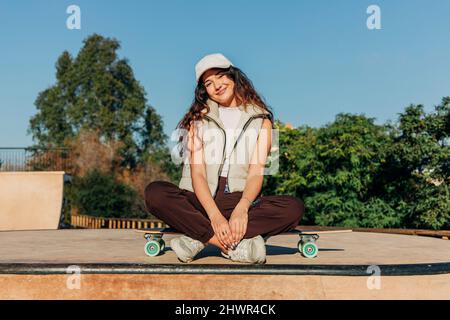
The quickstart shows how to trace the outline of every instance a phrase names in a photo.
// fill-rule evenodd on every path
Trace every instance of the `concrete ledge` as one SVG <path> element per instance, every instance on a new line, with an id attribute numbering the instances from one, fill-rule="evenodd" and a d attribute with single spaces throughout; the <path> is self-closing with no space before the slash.
<path id="1" fill-rule="evenodd" d="M 70 289 L 71 275 L 0 275 L 0 299 L 125 299 L 196 300 L 200 299 L 215 300 L 294 299 L 353 299 L 364 300 L 387 299 L 450 299 L 450 274 L 426 276 L 404 276 L 381 277 L 378 287 L 369 287 L 371 279 L 367 277 L 326 276 L 256 275 L 186 275 L 150 274 L 146 275 L 114 274 L 81 274 L 79 280 L 79 287 Z"/>
<path id="2" fill-rule="evenodd" d="M 313 259 L 307 259 L 299 255 L 296 247 L 297 236 L 281 235 L 269 239 L 267 246 L 267 263 L 263 265 L 250 265 L 235 263 L 221 256 L 216 248 L 207 247 L 189 264 L 180 263 L 169 245 L 160 256 L 151 258 L 144 254 L 145 240 L 142 235 L 131 230 L 56 230 L 52 231 L 22 231 L 0 232 L 0 299 L 212 299 L 216 300 L 271 299 L 450 299 L 450 241 L 416 236 L 358 232 L 339 234 L 323 234 L 319 241 L 319 255 Z M 369 266 L 379 266 L 379 274 L 370 273 Z M 74 290 L 71 286 L 72 281 L 79 281 L 80 287 Z M 170 243 L 171 236 L 167 235 L 166 244 Z M 67 269 L 75 265 L 80 269 Z"/>
<path id="3" fill-rule="evenodd" d="M 70 274 L 68 267 L 76 265 L 82 274 L 153 274 L 194 275 L 198 274 L 205 275 L 315 275 L 338 276 L 362 276 L 366 277 L 370 276 L 374 272 L 368 272 L 370 265 L 296 265 L 288 264 L 264 265 L 198 264 L 87 264 L 52 264 L 4 263 L 0 265 L 0 274 L 33 275 L 45 275 Z M 386 265 L 376 265 L 380 268 L 381 276 L 402 276 L 425 275 L 450 274 L 450 262 L 448 263 L 414 264 Z"/>

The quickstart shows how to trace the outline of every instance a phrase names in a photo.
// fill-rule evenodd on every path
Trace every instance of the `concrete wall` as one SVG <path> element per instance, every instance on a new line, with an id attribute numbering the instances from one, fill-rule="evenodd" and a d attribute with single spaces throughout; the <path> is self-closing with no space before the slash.
<path id="1" fill-rule="evenodd" d="M 63 199 L 64 172 L 0 172 L 0 231 L 21 230 L 57 229 L 59 224 Z"/>
<path id="2" fill-rule="evenodd" d="M 418 276 L 388 276 L 382 277 L 378 287 L 368 287 L 367 283 L 369 278 L 362 276 L 353 277 L 341 276 L 301 276 L 279 275 L 176 275 L 154 274 L 139 275 L 121 274 L 82 274 L 78 275 L 69 270 L 67 275 L 0 275 L 0 299 L 164 299 L 185 299 L 190 300 L 203 299 L 226 300 L 257 299 L 358 299 L 366 300 L 379 299 L 450 299 L 450 274 Z"/>

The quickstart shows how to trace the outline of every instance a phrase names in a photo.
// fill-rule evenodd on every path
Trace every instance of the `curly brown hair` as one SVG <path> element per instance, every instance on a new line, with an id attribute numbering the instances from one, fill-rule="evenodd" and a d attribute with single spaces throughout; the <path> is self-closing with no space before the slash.
<path id="1" fill-rule="evenodd" d="M 235 83 L 234 89 L 234 93 L 237 99 L 239 105 L 243 105 L 246 111 L 248 105 L 253 105 L 265 110 L 269 113 L 268 116 L 273 126 L 273 114 L 270 107 L 268 106 L 256 91 L 251 81 L 242 70 L 234 66 L 230 66 L 229 68 L 223 70 L 223 74 Z M 208 113 L 210 110 L 206 100 L 210 99 L 201 77 L 199 78 L 195 91 L 195 97 L 188 111 L 175 127 L 183 130 L 190 131 L 191 122 L 203 120 L 204 116 L 202 110 L 206 108 Z M 182 134 L 179 139 L 180 144 L 183 139 Z M 180 150 L 180 156 L 182 156 L 182 150 Z"/>

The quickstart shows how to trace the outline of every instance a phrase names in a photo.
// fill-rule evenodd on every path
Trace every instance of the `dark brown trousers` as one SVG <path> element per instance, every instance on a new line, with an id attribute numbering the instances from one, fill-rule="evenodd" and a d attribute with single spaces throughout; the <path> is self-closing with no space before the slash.
<path id="1" fill-rule="evenodd" d="M 194 192 L 183 189 L 169 182 L 163 181 L 154 181 L 147 186 L 145 192 L 145 200 L 148 211 L 176 230 L 190 237 L 206 243 L 213 237 L 214 232 L 207 214 Z M 244 238 L 251 238 L 258 235 L 265 236 L 275 235 L 291 229 L 298 225 L 304 213 L 305 209 L 303 201 L 293 196 L 283 195 L 262 196 L 260 194 L 249 209 L 247 230 Z M 228 221 L 243 192 L 224 193 L 225 177 L 220 177 L 218 190 L 214 200 L 223 215 Z"/>

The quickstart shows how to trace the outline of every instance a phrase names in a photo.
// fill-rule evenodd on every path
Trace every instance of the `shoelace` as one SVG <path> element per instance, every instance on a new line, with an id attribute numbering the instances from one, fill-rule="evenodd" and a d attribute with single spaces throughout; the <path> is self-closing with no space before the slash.
<path id="1" fill-rule="evenodd" d="M 235 250 L 233 250 L 229 252 L 229 256 L 233 258 L 233 259 L 242 260 L 249 260 L 251 256 L 252 253 L 250 249 L 253 241 L 253 239 L 243 239 L 238 245 Z"/>
<path id="2" fill-rule="evenodd" d="M 203 249 L 204 245 L 199 241 L 186 236 L 182 236 L 181 239 L 189 249 L 191 249 L 193 253 L 202 249 Z"/>

